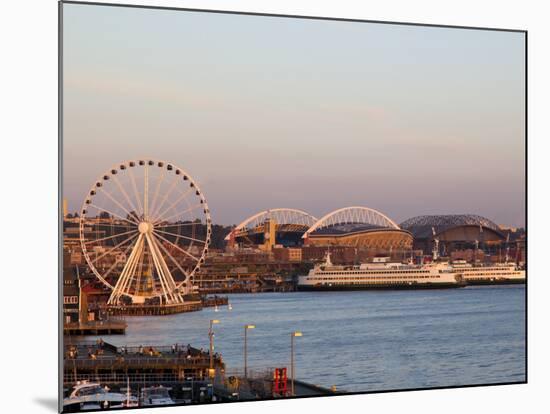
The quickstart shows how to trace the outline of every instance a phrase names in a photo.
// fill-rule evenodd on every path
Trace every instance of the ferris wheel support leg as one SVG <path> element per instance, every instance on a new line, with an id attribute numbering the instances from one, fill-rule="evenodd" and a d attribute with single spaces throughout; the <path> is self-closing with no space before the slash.
<path id="1" fill-rule="evenodd" d="M 126 279 L 130 276 L 130 271 L 136 258 L 139 247 L 142 244 L 143 238 L 141 234 L 138 237 L 138 239 L 122 272 L 108 301 L 108 304 L 117 304 L 123 292 L 122 288 L 126 283 Z"/>
<path id="2" fill-rule="evenodd" d="M 147 240 L 151 249 L 152 255 L 158 271 L 160 277 L 161 283 L 163 286 L 166 299 L 170 303 L 181 303 L 182 301 L 181 297 L 178 297 L 176 293 L 177 288 L 174 280 L 156 242 L 154 238 L 150 235 L 146 233 Z"/>
<path id="3" fill-rule="evenodd" d="M 157 270 L 157 274 L 160 282 L 163 293 L 160 297 L 161 305 L 163 300 L 163 298 L 166 303 L 167 301 L 167 292 L 164 279 L 162 270 L 160 268 L 158 260 L 156 253 L 156 251 L 153 246 L 149 236 L 146 234 L 147 243 L 148 243 L 155 268 Z"/>
<path id="4" fill-rule="evenodd" d="M 172 261 L 186 278 L 185 280 L 186 286 L 185 294 L 189 292 L 188 291 L 187 285 L 189 281 L 189 277 L 187 273 L 180 265 L 170 252 L 168 250 L 159 240 L 155 239 L 154 235 L 154 233 L 152 238 L 153 238 L 158 246 L 160 246 L 164 252 Z M 183 302 L 183 298 L 179 291 L 178 292 L 178 296 L 181 302 Z M 177 289 L 177 287 L 174 281 L 174 288 Z"/>
<path id="5" fill-rule="evenodd" d="M 128 261 L 128 266 L 126 270 L 123 275 L 119 278 L 120 283 L 117 282 L 115 289 L 117 293 L 117 300 L 124 294 L 129 281 L 134 271 L 136 259 L 139 255 L 140 247 L 142 243 L 142 239 L 140 239 L 133 250 L 131 256 Z"/>
<path id="6" fill-rule="evenodd" d="M 136 248 L 136 253 L 133 259 L 131 267 L 128 272 L 126 278 L 123 285 L 122 285 L 120 290 L 119 297 L 125 294 L 129 295 L 129 290 L 132 280 L 132 276 L 135 275 L 135 272 L 144 247 L 144 239 L 142 238 L 137 249 Z"/>
<path id="7" fill-rule="evenodd" d="M 143 237 L 140 242 L 136 248 L 137 252 L 134 257 L 132 263 L 131 267 L 127 274 L 126 279 L 121 287 L 119 297 L 123 294 L 129 295 L 130 287 L 132 280 L 132 275 L 135 275 L 136 270 L 143 251 L 144 243 Z"/>

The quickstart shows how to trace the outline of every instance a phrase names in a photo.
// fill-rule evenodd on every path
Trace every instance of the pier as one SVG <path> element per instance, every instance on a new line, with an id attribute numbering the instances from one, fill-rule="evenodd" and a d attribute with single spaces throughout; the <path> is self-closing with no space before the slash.
<path id="1" fill-rule="evenodd" d="M 100 382 L 102 385 L 119 386 L 127 382 L 138 383 L 142 386 L 163 383 L 169 384 L 191 378 L 204 381 L 207 377 L 210 360 L 209 353 L 189 346 L 154 346 L 148 345 L 129 347 L 117 347 L 109 343 L 101 341 L 95 342 L 83 342 L 72 344 L 66 343 L 64 357 L 64 383 L 66 387 L 72 385 L 78 381 L 87 380 Z M 214 353 L 213 364 L 215 369 L 224 370 L 225 366 L 220 356 Z"/>
<path id="2" fill-rule="evenodd" d="M 65 323 L 63 327 L 64 335 L 102 335 L 121 334 L 125 334 L 127 324 L 123 319 L 113 318 L 108 318 L 110 319 L 104 320 L 81 322 L 73 322 Z"/>
<path id="3" fill-rule="evenodd" d="M 227 296 L 216 296 L 212 297 L 203 297 L 201 301 L 202 301 L 202 305 L 203 307 L 207 307 L 224 306 L 229 304 L 229 301 Z"/>
<path id="4" fill-rule="evenodd" d="M 184 303 L 172 304 L 139 304 L 117 305 L 111 305 L 103 304 L 98 307 L 107 314 L 115 316 L 151 316 L 168 315 L 202 310 L 203 307 L 211 307 L 224 305 L 228 304 L 228 296 L 201 297 L 197 297 L 192 300 L 185 301 Z"/>
<path id="5" fill-rule="evenodd" d="M 289 397 L 290 386 L 284 386 L 284 392 L 279 391 L 275 383 L 272 369 L 250 370 L 246 377 L 240 372 L 226 372 L 226 368 L 221 356 L 214 353 L 213 360 L 214 373 L 209 372 L 210 362 L 210 354 L 200 349 L 194 348 L 189 345 L 153 346 L 149 345 L 141 346 L 118 347 L 101 340 L 93 342 L 82 342 L 65 345 L 63 385 L 66 392 L 79 381 L 96 382 L 118 392 L 124 392 L 129 386 L 132 393 L 137 394 L 140 388 L 162 385 L 169 388 L 175 401 L 184 399 L 184 393 L 192 389 L 191 402 L 200 402 L 201 390 L 207 390 L 209 395 L 215 394 L 219 401 L 269 399 Z M 295 396 L 320 396 L 337 394 L 336 390 L 295 380 Z M 290 384 L 290 379 L 285 379 L 285 384 Z"/>
<path id="6" fill-rule="evenodd" d="M 167 315 L 201 310 L 203 306 L 201 301 L 191 301 L 187 302 L 174 304 L 162 304 L 148 305 L 144 304 L 120 305 L 103 305 L 102 309 L 106 311 L 109 315 L 126 316 L 150 316 Z"/>

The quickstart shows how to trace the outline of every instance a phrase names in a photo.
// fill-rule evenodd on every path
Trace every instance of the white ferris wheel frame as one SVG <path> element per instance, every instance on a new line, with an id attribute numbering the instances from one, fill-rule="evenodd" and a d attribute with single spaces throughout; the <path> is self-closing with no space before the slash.
<path id="1" fill-rule="evenodd" d="M 88 265 L 96 277 L 112 291 L 107 304 L 118 304 L 123 296 L 129 297 L 133 303 L 143 304 L 146 299 L 159 298 L 161 303 L 172 304 L 183 303 L 183 296 L 191 291 L 192 277 L 198 272 L 206 257 L 212 236 L 210 212 L 204 195 L 192 177 L 184 170 L 169 162 L 145 158 L 136 161 L 132 160 L 119 163 L 100 176 L 92 186 L 85 197 L 80 213 L 79 228 L 80 241 L 83 254 Z M 94 240 L 86 240 L 85 233 L 88 206 L 109 213 L 111 217 L 127 222 L 133 229 L 116 235 Z M 145 247 L 147 244 L 161 287 L 161 291 L 150 295 L 139 295 L 131 293 L 132 276 L 136 270 Z M 201 206 L 205 217 L 206 239 L 202 240 L 161 230 L 159 228 L 179 226 L 177 224 L 158 226 L 169 219 L 180 216 Z M 154 184 L 154 198 L 151 204 L 152 212 L 149 208 L 149 186 L 148 171 L 150 167 L 164 169 L 168 172 L 182 177 L 181 182 L 186 182 L 189 188 L 178 196 L 167 208 L 163 208 L 169 194 L 177 185 L 177 178 L 158 202 L 160 185 L 165 173 Z M 94 263 L 128 241 L 124 254 L 130 253 L 114 287 L 107 279 L 108 274 L 120 263 L 116 257 L 112 266 L 103 274 L 97 269 Z M 114 238 L 127 235 L 122 242 L 117 244 L 98 257 L 92 258 L 86 245 L 92 243 Z M 126 218 L 93 204 L 93 198 L 101 192 L 128 214 Z M 167 234 L 203 244 L 202 252 L 196 256 L 166 238 Z M 170 253 L 163 243 L 168 243 L 187 256 L 193 259 L 197 262 L 191 271 L 184 270 L 179 262 Z M 185 196 L 196 196 L 200 200 L 199 204 L 184 211 L 166 216 Z M 136 180 L 132 172 L 135 167 L 144 167 L 143 200 L 139 197 Z M 109 180 L 113 180 L 126 203 L 117 200 L 107 191 L 103 189 L 103 183 Z M 128 169 L 133 187 L 127 192 L 116 176 Z M 184 280 L 177 283 L 172 276 L 167 261 L 172 262 L 185 276 Z M 139 216 L 131 215 L 130 209 Z M 133 193 L 133 198 L 128 193 Z"/>

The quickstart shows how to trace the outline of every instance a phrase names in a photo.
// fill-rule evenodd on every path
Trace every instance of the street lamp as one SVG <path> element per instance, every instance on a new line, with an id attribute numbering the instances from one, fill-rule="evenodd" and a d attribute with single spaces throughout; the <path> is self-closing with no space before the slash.
<path id="1" fill-rule="evenodd" d="M 245 325 L 244 328 L 244 377 L 247 378 L 247 331 L 250 329 L 255 329 L 255 325 Z"/>
<path id="2" fill-rule="evenodd" d="M 303 333 L 299 331 L 295 331 L 291 333 L 291 396 L 295 396 L 295 387 L 294 383 L 295 377 L 294 356 L 294 338 L 297 337 L 301 337 Z"/>
<path id="3" fill-rule="evenodd" d="M 210 377 L 214 377 L 213 355 L 214 347 L 214 338 L 213 325 L 215 324 L 219 324 L 220 320 L 212 319 L 214 320 L 210 320 L 209 335 L 210 344 L 209 353 L 210 358 L 209 369 L 209 375 Z"/>

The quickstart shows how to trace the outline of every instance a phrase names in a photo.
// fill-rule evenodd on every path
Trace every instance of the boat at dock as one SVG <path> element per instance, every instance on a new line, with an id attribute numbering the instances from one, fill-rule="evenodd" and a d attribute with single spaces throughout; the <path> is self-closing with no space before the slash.
<path id="1" fill-rule="evenodd" d="M 150 387 L 142 388 L 140 396 L 140 407 L 151 406 L 171 405 L 176 404 L 168 392 L 172 389 L 161 385 L 159 386 L 154 386 Z"/>
<path id="2" fill-rule="evenodd" d="M 327 253 L 324 263 L 318 264 L 304 276 L 299 276 L 297 289 L 302 291 L 313 290 L 359 290 L 382 289 L 405 289 L 456 288 L 465 286 L 465 282 L 460 272 L 447 263 L 433 263 L 418 265 L 410 263 L 392 262 L 386 257 L 373 258 L 373 262 L 349 266 L 333 265 L 330 258 L 330 253 Z"/>
<path id="3" fill-rule="evenodd" d="M 79 381 L 71 389 L 68 397 L 63 400 L 63 412 L 76 412 L 83 411 L 125 407 L 129 401 L 129 397 L 126 394 L 110 392 L 109 387 L 102 387 L 98 382 Z"/>

